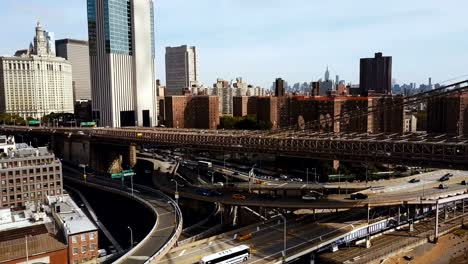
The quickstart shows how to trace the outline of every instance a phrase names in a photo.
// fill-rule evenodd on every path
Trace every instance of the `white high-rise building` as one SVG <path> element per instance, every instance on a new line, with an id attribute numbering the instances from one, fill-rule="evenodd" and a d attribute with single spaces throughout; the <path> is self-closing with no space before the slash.
<path id="1" fill-rule="evenodd" d="M 165 61 L 166 71 L 166 91 L 167 95 L 181 95 L 183 90 L 183 89 L 190 88 L 194 85 L 198 85 L 198 65 L 197 67 L 198 60 L 196 48 L 195 46 L 189 47 L 186 45 L 178 47 L 166 47 Z"/>
<path id="2" fill-rule="evenodd" d="M 154 61 L 155 57 L 154 46 L 154 11 L 153 0 L 87 0 L 89 44 L 90 54 L 93 116 L 100 126 L 120 127 L 125 126 L 144 126 L 148 127 L 157 125 L 157 119 L 158 105 L 156 101 L 157 95 L 155 80 L 155 72 Z"/>
<path id="3" fill-rule="evenodd" d="M 218 96 L 219 98 L 219 112 L 224 115 L 232 115 L 233 111 L 233 89 L 230 83 L 227 81 L 221 79 L 217 79 L 217 81 L 213 86 L 212 95 Z"/>
<path id="4" fill-rule="evenodd" d="M 56 113 L 74 113 L 73 99 L 72 78 L 72 67 L 70 63 L 63 58 L 55 57 L 55 52 L 52 48 L 51 35 L 44 31 L 38 22 L 36 29 L 36 33 L 33 43 L 31 43 L 29 49 L 17 52 L 18 56 L 12 57 L 0 57 L 0 113 L 6 113 L 17 114 L 24 118 L 30 117 L 38 119 L 53 112 Z"/>

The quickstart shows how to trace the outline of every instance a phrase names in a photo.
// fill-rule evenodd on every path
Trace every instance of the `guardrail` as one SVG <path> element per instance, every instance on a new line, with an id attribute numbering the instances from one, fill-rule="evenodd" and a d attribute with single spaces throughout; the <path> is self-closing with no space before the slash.
<path id="1" fill-rule="evenodd" d="M 158 195 L 169 201 L 169 205 L 170 203 L 174 209 L 174 213 L 176 214 L 176 219 L 178 224 L 176 228 L 168 242 L 154 254 L 150 258 L 143 263 L 147 264 L 152 263 L 156 263 L 159 259 L 161 257 L 169 250 L 176 244 L 179 237 L 182 232 L 183 224 L 183 218 L 182 213 L 179 207 L 175 201 L 171 198 L 162 192 L 146 186 L 136 184 L 135 186 L 141 189 Z"/>

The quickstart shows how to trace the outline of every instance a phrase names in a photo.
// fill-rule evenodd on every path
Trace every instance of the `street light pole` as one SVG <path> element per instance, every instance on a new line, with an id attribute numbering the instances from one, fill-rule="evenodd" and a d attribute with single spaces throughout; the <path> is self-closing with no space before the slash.
<path id="1" fill-rule="evenodd" d="M 131 188 L 132 196 L 134 196 L 133 180 L 133 177 L 135 173 L 132 173 L 131 176 Z"/>
<path id="2" fill-rule="evenodd" d="M 286 217 L 284 215 L 280 214 L 281 219 L 282 217 L 283 223 L 283 253 L 282 251 L 283 263 L 286 257 L 287 243 L 287 232 Z"/>
<path id="3" fill-rule="evenodd" d="M 308 190 L 309 180 L 309 168 L 306 168 L 306 186 Z"/>
<path id="4" fill-rule="evenodd" d="M 178 183 L 175 179 L 171 179 L 171 181 L 175 182 L 176 187 L 175 194 L 175 198 L 177 205 L 178 203 L 178 194 L 179 196 L 178 191 Z"/>
<path id="5" fill-rule="evenodd" d="M 130 230 L 130 237 L 131 247 L 130 247 L 132 250 L 133 246 L 133 231 L 131 227 L 129 226 L 126 227 Z"/>

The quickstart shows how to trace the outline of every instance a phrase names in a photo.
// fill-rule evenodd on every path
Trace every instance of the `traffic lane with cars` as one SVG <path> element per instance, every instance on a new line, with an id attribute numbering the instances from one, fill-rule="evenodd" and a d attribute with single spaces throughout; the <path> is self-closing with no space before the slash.
<path id="1" fill-rule="evenodd" d="M 251 249 L 251 259 L 245 263 L 267 263 L 280 258 L 284 249 L 283 245 L 284 237 L 284 225 L 282 221 L 275 221 L 268 225 L 260 226 L 250 230 L 246 230 L 240 233 L 235 238 L 232 234 L 224 235 L 213 240 L 207 240 L 202 243 L 193 243 L 193 244 L 174 249 L 162 259 L 160 263 L 196 263 L 203 257 L 241 245 L 248 245 Z M 286 224 L 287 238 L 287 247 L 286 254 L 291 254 L 296 253 L 315 245 L 327 238 L 336 237 L 352 230 L 353 226 L 349 224 L 331 223 L 321 223 L 321 224 L 310 222 L 289 220 Z M 245 240 L 240 239 L 247 236 Z"/>

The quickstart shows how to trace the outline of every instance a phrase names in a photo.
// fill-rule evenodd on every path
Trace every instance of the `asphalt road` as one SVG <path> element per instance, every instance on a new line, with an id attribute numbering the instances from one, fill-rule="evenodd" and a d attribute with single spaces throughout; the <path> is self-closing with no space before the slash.
<path id="1" fill-rule="evenodd" d="M 152 256 L 169 241 L 176 228 L 175 222 L 176 218 L 174 210 L 171 204 L 168 204 L 168 201 L 162 197 L 154 193 L 135 187 L 136 195 L 151 204 L 156 213 L 157 220 L 157 224 L 150 233 L 148 239 L 135 246 L 137 249 L 132 252 L 122 263 L 137 264 L 143 263 Z M 127 187 L 123 187 L 117 182 L 99 177 L 88 177 L 88 186 L 96 185 L 97 189 L 100 185 L 128 192 L 129 191 Z M 68 170 L 64 168 L 64 172 L 65 180 L 67 180 L 66 176 L 71 177 L 77 181 L 83 181 L 80 172 L 73 170 Z"/>
<path id="2" fill-rule="evenodd" d="M 211 240 L 204 240 L 173 249 L 161 259 L 159 263 L 164 264 L 186 264 L 197 263 L 202 257 L 228 249 L 240 245 L 250 245 L 252 257 L 247 263 L 267 263 L 281 259 L 283 249 L 283 241 L 284 235 L 283 222 L 274 221 L 264 224 L 244 230 L 240 235 L 252 234 L 252 238 L 245 241 L 240 241 L 234 238 L 233 233 L 227 233 L 219 236 Z M 352 225 L 348 224 L 331 224 L 306 222 L 287 221 L 287 246 L 286 255 L 293 254 L 320 244 L 324 240 L 340 236 L 352 230 Z"/>

